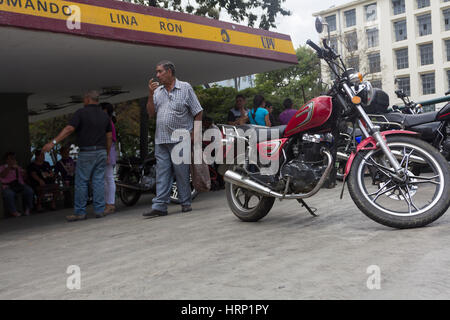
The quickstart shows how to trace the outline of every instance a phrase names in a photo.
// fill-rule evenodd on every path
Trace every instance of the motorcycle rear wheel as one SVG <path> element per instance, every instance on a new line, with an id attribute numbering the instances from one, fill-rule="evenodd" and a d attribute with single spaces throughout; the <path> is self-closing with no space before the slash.
<path id="1" fill-rule="evenodd" d="M 389 227 L 402 229 L 422 227 L 431 223 L 443 215 L 450 206 L 450 170 L 447 162 L 437 149 L 425 142 L 413 137 L 396 135 L 387 137 L 387 143 L 390 149 L 394 152 L 402 167 L 406 169 L 407 175 L 403 181 L 399 181 L 393 178 L 392 168 L 383 153 L 380 149 L 359 152 L 353 162 L 348 179 L 348 186 L 351 197 L 357 206 L 366 216 L 379 223 Z M 417 163 L 422 167 L 427 165 L 429 170 L 420 170 L 420 175 L 415 175 Z M 373 175 L 369 176 L 364 174 L 369 167 Z"/>
<path id="2" fill-rule="evenodd" d="M 232 184 L 227 182 L 225 184 L 225 190 L 228 204 L 234 215 L 244 222 L 255 222 L 260 220 L 266 216 L 273 206 L 275 198 L 271 197 L 266 197 L 251 191 Z"/>
<path id="3" fill-rule="evenodd" d="M 140 198 L 141 194 L 141 192 L 139 191 L 126 188 L 122 187 L 119 187 L 119 196 L 123 204 L 127 206 L 131 206 L 135 205 Z M 125 175 L 123 179 L 123 183 L 133 185 L 137 185 L 139 182 L 139 178 L 137 175 L 133 174 L 127 174 L 129 175 Z"/>

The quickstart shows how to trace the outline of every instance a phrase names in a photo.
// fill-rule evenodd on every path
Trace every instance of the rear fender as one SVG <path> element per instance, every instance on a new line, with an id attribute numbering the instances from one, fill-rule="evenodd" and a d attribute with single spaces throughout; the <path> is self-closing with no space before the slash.
<path id="1" fill-rule="evenodd" d="M 353 161 L 358 153 L 362 150 L 373 150 L 378 149 L 377 143 L 375 139 L 372 137 L 368 137 L 362 141 L 358 144 L 356 152 L 352 152 L 346 164 L 345 171 L 344 180 L 344 182 L 350 171 Z M 418 133 L 416 132 L 404 130 L 388 130 L 390 131 L 385 131 L 381 132 L 381 134 L 384 138 L 389 135 L 398 135 L 403 134 L 414 135 L 418 135 Z"/>

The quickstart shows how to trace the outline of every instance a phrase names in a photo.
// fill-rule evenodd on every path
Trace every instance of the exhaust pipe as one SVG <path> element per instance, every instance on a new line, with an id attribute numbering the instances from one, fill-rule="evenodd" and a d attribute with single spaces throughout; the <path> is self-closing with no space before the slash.
<path id="1" fill-rule="evenodd" d="M 337 152 L 337 159 L 339 160 L 343 160 L 347 161 L 348 160 L 350 156 L 348 154 L 341 152 Z"/>
<path id="2" fill-rule="evenodd" d="M 127 184 L 120 182 L 116 181 L 116 186 L 119 187 L 127 189 L 129 189 L 137 191 L 144 192 L 148 190 L 147 188 L 140 187 L 135 185 Z"/>
<path id="3" fill-rule="evenodd" d="M 328 151 L 322 151 L 327 157 L 328 163 L 324 173 L 314 189 L 308 193 L 304 194 L 281 194 L 244 176 L 243 176 L 236 172 L 231 170 L 226 171 L 224 176 L 224 180 L 229 183 L 231 183 L 242 188 L 251 190 L 268 197 L 274 197 L 280 199 L 299 199 L 308 198 L 312 196 L 318 192 L 323 185 L 330 172 L 332 168 L 333 162 L 333 158 Z"/>

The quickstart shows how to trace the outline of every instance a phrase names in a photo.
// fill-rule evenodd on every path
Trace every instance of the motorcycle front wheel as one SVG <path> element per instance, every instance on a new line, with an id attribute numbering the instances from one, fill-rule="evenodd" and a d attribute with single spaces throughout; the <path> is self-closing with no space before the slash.
<path id="1" fill-rule="evenodd" d="M 387 142 L 388 146 L 405 170 L 405 174 L 402 178 L 398 177 L 383 152 L 379 149 L 358 152 L 353 162 L 348 179 L 348 186 L 351 197 L 357 206 L 366 216 L 379 223 L 389 227 L 402 229 L 422 227 L 436 220 L 444 214 L 450 205 L 450 173 L 448 163 L 436 149 L 424 141 L 408 136 L 387 136 Z M 370 171 L 370 175 L 364 174 Z"/>

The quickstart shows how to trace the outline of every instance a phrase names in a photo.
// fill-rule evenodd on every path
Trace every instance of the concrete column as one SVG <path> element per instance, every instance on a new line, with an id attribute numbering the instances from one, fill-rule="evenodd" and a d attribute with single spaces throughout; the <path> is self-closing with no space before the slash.
<path id="1" fill-rule="evenodd" d="M 25 93 L 0 93 L 0 157 L 3 157 L 6 152 L 11 151 L 15 152 L 19 165 L 26 168 L 30 161 L 31 151 L 29 132 L 28 111 L 28 107 L 27 102 L 29 94 Z M 0 199 L 0 218 L 4 217 L 4 212 L 3 201 Z"/>
<path id="2" fill-rule="evenodd" d="M 149 141 L 148 136 L 149 124 L 149 119 L 146 106 L 147 102 L 147 98 L 141 98 L 140 100 L 139 98 L 140 114 L 140 154 L 141 160 L 143 160 L 147 157 L 148 153 L 148 147 Z"/>

